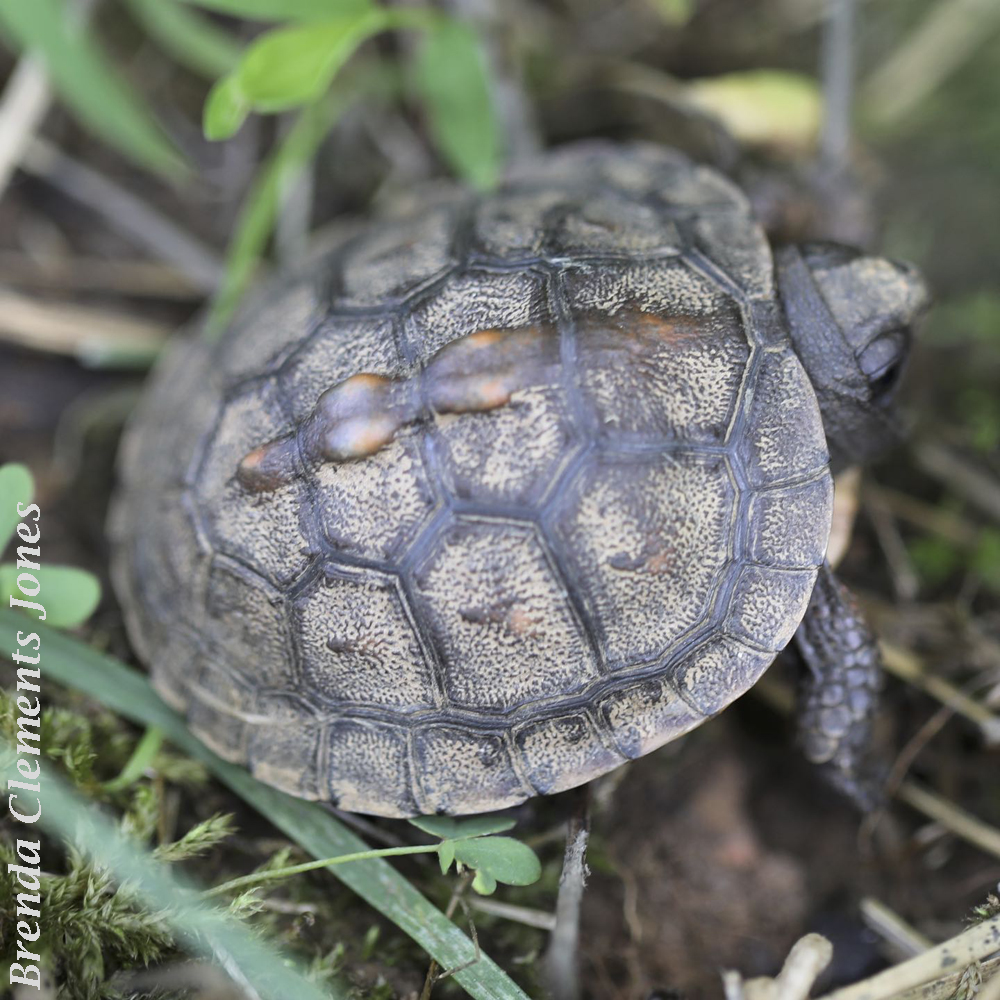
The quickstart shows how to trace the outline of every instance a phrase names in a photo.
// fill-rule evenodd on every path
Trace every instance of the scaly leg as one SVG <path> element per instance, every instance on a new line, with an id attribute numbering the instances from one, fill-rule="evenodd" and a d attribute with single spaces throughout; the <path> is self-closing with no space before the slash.
<path id="1" fill-rule="evenodd" d="M 794 638 L 805 665 L 799 699 L 799 738 L 807 758 L 820 767 L 827 779 L 865 811 L 872 809 L 881 797 L 880 768 L 874 767 L 869 754 L 870 735 L 882 679 L 882 666 L 876 640 L 849 590 L 834 575 L 826 563 L 821 567 L 811 602 Z"/>

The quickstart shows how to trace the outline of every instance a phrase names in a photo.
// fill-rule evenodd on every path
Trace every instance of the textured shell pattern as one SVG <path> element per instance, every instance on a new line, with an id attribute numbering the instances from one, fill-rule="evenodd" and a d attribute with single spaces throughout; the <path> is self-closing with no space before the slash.
<path id="1" fill-rule="evenodd" d="M 356 231 L 284 284 L 263 290 L 218 344 L 184 343 L 165 357 L 125 439 L 122 488 L 113 512 L 114 572 L 131 635 L 159 690 L 216 752 L 291 793 L 382 816 L 482 812 L 579 785 L 698 726 L 750 687 L 791 637 L 805 611 L 828 540 L 832 494 L 825 438 L 814 393 L 788 341 L 775 298 L 770 250 L 741 193 L 720 175 L 658 146 L 589 144 L 547 154 L 486 198 L 454 194 Z M 324 392 L 362 373 L 410 395 L 410 410 L 361 458 L 318 458 L 297 446 Z M 436 407 L 431 394 L 455 390 L 450 357 L 487 336 L 518 348 L 500 405 Z M 291 472 L 254 491 L 235 475 L 246 455 L 284 440 Z"/>

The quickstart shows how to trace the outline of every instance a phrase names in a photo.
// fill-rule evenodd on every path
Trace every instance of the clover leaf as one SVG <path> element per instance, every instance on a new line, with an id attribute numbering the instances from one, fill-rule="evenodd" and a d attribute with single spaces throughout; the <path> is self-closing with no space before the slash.
<path id="1" fill-rule="evenodd" d="M 19 523 L 28 524 L 31 538 L 41 526 L 30 520 L 24 522 L 22 511 L 27 510 L 34 496 L 34 482 L 30 472 L 23 464 L 10 463 L 0 466 L 0 554 L 18 533 L 18 558 L 20 562 L 0 563 L 0 598 L 5 606 L 14 607 L 10 599 L 26 600 L 17 580 L 27 574 L 39 583 L 39 592 L 36 601 L 45 607 L 46 623 L 55 627 L 70 628 L 80 625 L 92 614 L 100 600 L 101 588 L 96 576 L 84 570 L 64 565 L 41 565 L 40 569 L 27 569 L 24 562 L 41 563 L 40 559 L 30 549 L 41 548 L 41 540 L 30 542 L 17 531 Z"/>
<path id="2" fill-rule="evenodd" d="M 427 816 L 410 820 L 411 824 L 429 834 L 442 838 L 437 850 L 442 875 L 446 874 L 453 863 L 476 872 L 472 885 L 477 893 L 485 895 L 492 894 L 499 883 L 514 885 L 527 885 L 537 881 L 541 873 L 540 862 L 532 849 L 514 838 L 493 835 L 514 827 L 514 820 L 507 817 L 484 816 L 461 819 L 438 816 Z"/>

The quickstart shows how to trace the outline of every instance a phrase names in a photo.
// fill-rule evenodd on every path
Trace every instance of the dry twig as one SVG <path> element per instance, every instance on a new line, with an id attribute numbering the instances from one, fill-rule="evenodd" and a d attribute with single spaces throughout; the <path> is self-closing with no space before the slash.
<path id="1" fill-rule="evenodd" d="M 972 963 L 989 957 L 1000 950 L 1000 917 L 993 917 L 907 961 L 860 982 L 825 995 L 821 1000 L 888 1000 L 905 992 L 952 974 L 956 968 L 963 969 Z"/>
<path id="2" fill-rule="evenodd" d="M 907 958 L 920 954 L 933 946 L 933 942 L 914 928 L 901 917 L 882 902 L 870 897 L 862 899 L 859 906 L 862 919 L 868 927 L 880 936 L 900 958 Z"/>
<path id="3" fill-rule="evenodd" d="M 824 937 L 816 933 L 803 936 L 792 948 L 779 974 L 774 978 L 760 977 L 744 981 L 739 973 L 731 970 L 722 973 L 726 1000 L 806 1000 L 817 977 L 829 963 L 832 956 L 832 944 Z"/>
<path id="4" fill-rule="evenodd" d="M 584 889 L 589 871 L 586 865 L 586 854 L 589 835 L 589 813 L 586 786 L 580 790 L 579 806 L 568 825 L 565 856 L 556 905 L 556 923 L 544 961 L 546 979 L 554 1000 L 578 1000 L 580 994 L 579 971 L 579 935 L 580 915 Z"/>

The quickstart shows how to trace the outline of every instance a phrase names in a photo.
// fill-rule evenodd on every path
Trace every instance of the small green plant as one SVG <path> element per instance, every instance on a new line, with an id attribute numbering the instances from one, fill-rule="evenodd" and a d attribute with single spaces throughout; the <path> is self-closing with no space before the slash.
<path id="1" fill-rule="evenodd" d="M 973 925 L 981 923 L 994 918 L 1000 915 L 1000 884 L 998 884 L 996 893 L 988 893 L 985 903 L 973 906 L 968 922 Z"/>
<path id="2" fill-rule="evenodd" d="M 410 823 L 424 832 L 441 838 L 438 844 L 405 846 L 356 852 L 285 867 L 274 868 L 244 876 L 216 886 L 205 893 L 206 898 L 248 888 L 266 882 L 285 879 L 294 875 L 350 862 L 407 855 L 434 853 L 438 855 L 442 874 L 447 874 L 454 862 L 460 871 L 465 868 L 475 871 L 472 887 L 480 894 L 492 894 L 500 883 L 524 886 L 537 881 L 541 874 L 541 864 L 530 847 L 512 838 L 494 835 L 513 828 L 515 822 L 509 818 L 485 816 L 462 820 L 433 816 L 414 819 Z"/>
<path id="3" fill-rule="evenodd" d="M 90 617 L 100 600 L 101 590 L 98 580 L 89 572 L 70 566 L 41 564 L 40 552 L 42 543 L 41 512 L 32 502 L 34 497 L 34 482 L 30 472 L 25 465 L 10 463 L 0 467 L 0 554 L 4 551 L 17 533 L 16 561 L 0 563 L 0 599 L 5 607 L 15 607 L 14 600 L 28 601 L 17 580 L 27 574 L 32 577 L 31 588 L 39 585 L 37 598 L 29 598 L 44 605 L 46 615 L 44 620 L 54 627 L 71 628 L 80 625 Z"/>
<path id="4" fill-rule="evenodd" d="M 210 139 L 225 139 L 235 134 L 251 111 L 267 114 L 305 107 L 323 98 L 344 66 L 365 41 L 380 33 L 395 30 L 414 30 L 423 36 L 411 77 L 414 91 L 424 105 L 432 135 L 443 156 L 455 170 L 476 186 L 489 187 L 495 182 L 499 163 L 499 144 L 484 61 L 474 32 L 466 25 L 429 7 L 383 7 L 367 0 L 303 5 L 298 16 L 286 8 L 287 24 L 264 32 L 244 51 L 237 65 L 217 82 L 204 103 L 204 132 Z M 252 0 L 245 4 L 233 3 L 247 17 L 260 17 L 261 4 Z"/>

